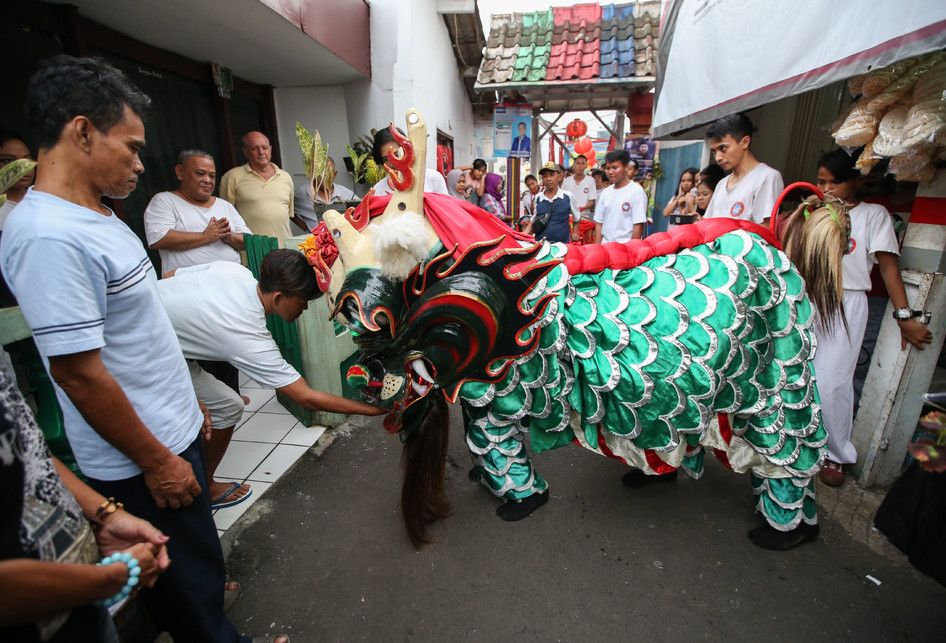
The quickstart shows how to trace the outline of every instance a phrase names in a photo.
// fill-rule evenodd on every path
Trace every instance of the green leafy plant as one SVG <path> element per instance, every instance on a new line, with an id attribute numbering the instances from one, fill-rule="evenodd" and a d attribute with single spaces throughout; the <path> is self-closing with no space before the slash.
<path id="1" fill-rule="evenodd" d="M 373 185 L 385 177 L 387 173 L 384 167 L 377 164 L 372 157 L 373 141 L 377 131 L 373 128 L 368 135 L 361 136 L 352 144 L 345 147 L 352 161 L 352 174 L 355 182 L 369 185 Z"/>
<path id="2" fill-rule="evenodd" d="M 312 184 L 316 194 L 320 193 L 325 185 L 330 181 L 328 159 L 328 144 L 323 144 L 318 130 L 308 131 L 301 123 L 296 122 L 296 133 L 302 154 L 305 174 Z"/>
<path id="3" fill-rule="evenodd" d="M 19 159 L 9 163 L 0 169 L 0 205 L 4 204 L 7 198 L 4 193 L 24 176 L 33 170 L 36 166 L 36 162 L 29 159 Z"/>

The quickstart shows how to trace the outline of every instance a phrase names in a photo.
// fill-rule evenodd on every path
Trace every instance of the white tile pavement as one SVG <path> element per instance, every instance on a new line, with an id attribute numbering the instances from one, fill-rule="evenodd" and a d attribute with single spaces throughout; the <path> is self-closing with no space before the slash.
<path id="1" fill-rule="evenodd" d="M 267 489 L 277 480 L 319 439 L 326 429 L 321 426 L 305 427 L 280 405 L 273 390 L 260 387 L 241 373 L 240 380 L 241 393 L 251 400 L 217 471 L 216 479 L 249 483 L 253 491 L 251 497 L 239 504 L 214 511 L 214 519 L 221 536 L 242 516 L 251 505 L 264 495 Z"/>

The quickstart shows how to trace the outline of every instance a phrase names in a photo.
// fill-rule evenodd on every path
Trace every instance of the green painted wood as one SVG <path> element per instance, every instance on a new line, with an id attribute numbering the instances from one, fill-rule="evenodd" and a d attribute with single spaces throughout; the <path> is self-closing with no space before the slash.
<path id="1" fill-rule="evenodd" d="M 296 322 L 298 328 L 300 355 L 302 366 L 300 370 L 309 385 L 314 389 L 356 400 L 361 400 L 360 393 L 352 390 L 348 396 L 343 385 L 348 366 L 342 367 L 357 350 L 350 334 L 347 329 L 331 319 L 327 298 L 323 296 L 313 301 Z M 324 412 L 312 412 L 313 423 L 328 426 L 338 425 L 346 419 L 346 415 Z M 306 236 L 299 236 L 284 240 L 284 247 L 296 249 Z"/>
<path id="2" fill-rule="evenodd" d="M 64 421 L 52 381 L 49 376 L 42 359 L 31 337 L 31 331 L 18 306 L 0 309 L 0 342 L 9 353 L 16 372 L 26 382 L 21 388 L 31 393 L 35 401 L 36 410 L 35 415 L 36 421 L 43 433 L 51 453 L 59 459 L 71 470 L 80 477 L 84 479 L 77 465 L 65 432 Z"/>
<path id="3" fill-rule="evenodd" d="M 0 308 L 0 345 L 6 345 L 26 338 L 31 337 L 31 330 L 17 305 L 12 307 Z"/>

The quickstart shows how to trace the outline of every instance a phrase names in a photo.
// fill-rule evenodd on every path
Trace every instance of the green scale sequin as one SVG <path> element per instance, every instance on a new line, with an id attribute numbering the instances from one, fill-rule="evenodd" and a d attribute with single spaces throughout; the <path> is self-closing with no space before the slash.
<path id="1" fill-rule="evenodd" d="M 518 360 L 499 383 L 467 382 L 461 390 L 468 440 L 481 481 L 496 494 L 517 500 L 547 488 L 547 483 L 534 471 L 524 445 L 524 431 L 529 430 L 532 448 L 539 452 L 568 444 L 579 430 L 591 448 L 598 448 L 598 429 L 630 440 L 635 448 L 669 452 L 685 442 L 684 470 L 698 478 L 703 469 L 701 440 L 711 419 L 718 413 L 730 414 L 733 432 L 779 470 L 777 477 L 753 471 L 753 488 L 759 496 L 759 508 L 771 525 L 784 529 L 815 520 L 812 476 L 820 467 L 826 437 L 810 364 L 816 344 L 811 333 L 812 307 L 804 292 L 803 281 L 783 253 L 748 232 L 737 231 L 695 248 L 651 259 L 635 269 L 569 276 L 561 264 L 535 286 L 527 303 L 549 292 L 557 293 L 534 331 L 540 333 L 539 350 Z M 565 247 L 551 244 L 545 257 L 563 256 Z"/>

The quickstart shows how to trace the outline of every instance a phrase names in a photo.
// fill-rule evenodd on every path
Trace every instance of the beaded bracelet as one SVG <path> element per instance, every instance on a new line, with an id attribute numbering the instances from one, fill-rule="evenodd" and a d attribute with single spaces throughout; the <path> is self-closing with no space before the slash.
<path id="1" fill-rule="evenodd" d="M 105 557 L 96 565 L 100 566 L 104 566 L 119 562 L 124 563 L 128 569 L 128 577 L 123 588 L 113 596 L 97 601 L 97 604 L 105 607 L 109 607 L 128 597 L 138 583 L 139 577 L 141 571 L 137 560 L 128 553 L 116 553 Z"/>

